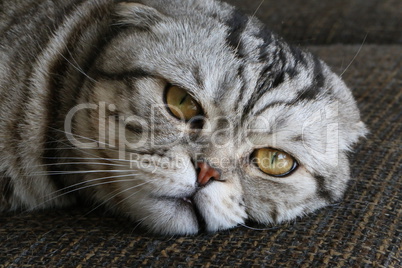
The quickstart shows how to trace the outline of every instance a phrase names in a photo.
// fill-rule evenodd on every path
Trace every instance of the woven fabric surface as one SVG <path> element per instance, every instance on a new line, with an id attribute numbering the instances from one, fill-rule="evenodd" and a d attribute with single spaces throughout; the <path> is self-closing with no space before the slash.
<path id="1" fill-rule="evenodd" d="M 361 110 L 362 117 L 371 133 L 355 147 L 356 151 L 351 157 L 353 178 L 343 201 L 292 222 L 267 227 L 250 224 L 254 229 L 243 227 L 212 234 L 205 233 L 188 237 L 160 237 L 143 232 L 127 219 L 112 216 L 100 210 L 93 211 L 89 208 L 75 208 L 27 213 L 10 213 L 0 215 L 0 267 L 42 266 L 51 267 L 59 266 L 72 267 L 103 267 L 142 266 L 147 267 L 202 266 L 209 267 L 230 266 L 239 267 L 256 266 L 279 267 L 402 267 L 402 169 L 401 140 L 402 126 L 401 113 L 402 77 L 402 46 L 399 37 L 388 36 L 389 40 L 396 38 L 393 42 L 366 42 L 362 47 L 358 36 L 347 44 L 332 44 L 322 45 L 320 41 L 307 48 L 320 56 L 339 74 L 343 74 L 343 78 L 351 88 Z M 269 5 L 264 3 L 258 14 L 270 14 Z M 301 9 L 305 8 L 302 1 L 295 1 Z M 395 31 L 398 27 L 398 19 L 394 16 Z M 258 7 L 260 0 L 250 1 Z M 335 40 L 342 41 L 341 32 Z M 363 1 L 351 1 L 363 5 Z M 330 2 L 329 8 L 336 4 Z M 275 6 L 275 1 L 268 1 Z M 293 5 L 290 10 L 297 10 Z M 376 1 L 381 6 L 382 1 Z"/>
<path id="2" fill-rule="evenodd" d="M 356 44 L 364 42 L 379 44 L 402 43 L 402 1 L 398 0 L 333 0 L 329 1 L 315 0 L 283 0 L 279 1 L 267 0 L 254 0 L 250 1 L 238 0 L 226 0 L 250 14 L 254 14 L 268 25 L 269 28 L 279 33 L 289 41 L 296 44 L 328 44 L 341 43 Z"/>

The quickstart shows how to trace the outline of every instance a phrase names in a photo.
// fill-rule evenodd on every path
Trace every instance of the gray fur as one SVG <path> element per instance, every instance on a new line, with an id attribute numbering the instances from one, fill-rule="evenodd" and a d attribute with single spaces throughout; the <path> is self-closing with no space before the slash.
<path id="1" fill-rule="evenodd" d="M 268 30 L 256 19 L 245 16 L 229 5 L 213 0 L 146 0 L 128 3 L 118 3 L 106 0 L 64 1 L 6 1 L 1 2 L 0 35 L 0 210 L 31 209 L 66 206 L 84 198 L 118 213 L 127 215 L 150 230 L 166 234 L 191 234 L 200 231 L 199 217 L 203 217 L 208 232 L 231 228 L 249 219 L 265 224 L 287 221 L 315 210 L 341 198 L 350 176 L 347 154 L 353 144 L 366 132 L 350 90 L 325 64 L 307 52 L 290 46 Z M 173 118 L 164 104 L 164 91 L 167 83 L 182 86 L 201 105 L 206 118 L 202 129 L 193 129 L 191 125 Z M 292 174 L 283 178 L 269 177 L 250 162 L 250 156 L 256 148 L 275 147 L 294 156 L 300 165 Z M 202 159 L 221 172 L 221 181 L 212 181 L 202 188 L 197 185 L 195 162 Z M 72 126 L 66 120 L 72 115 Z"/>

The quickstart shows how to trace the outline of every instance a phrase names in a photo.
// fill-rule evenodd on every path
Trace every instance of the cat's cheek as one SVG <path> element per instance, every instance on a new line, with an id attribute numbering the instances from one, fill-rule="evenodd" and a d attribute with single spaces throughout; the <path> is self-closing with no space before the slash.
<path id="1" fill-rule="evenodd" d="M 285 188 L 288 184 L 289 191 L 286 200 L 287 201 L 283 203 L 289 204 L 289 206 L 295 206 L 303 203 L 307 200 L 314 196 L 315 196 L 317 189 L 317 185 L 315 180 L 310 173 L 306 169 L 305 167 L 299 167 L 293 174 L 289 176 L 284 178 L 276 179 L 277 182 L 281 183 Z"/>
<path id="2" fill-rule="evenodd" d="M 168 156 L 177 153 L 173 161 L 168 158 L 155 155 L 142 155 L 133 167 L 134 172 L 141 179 L 138 183 L 143 192 L 146 192 L 149 196 L 160 197 L 182 198 L 192 196 L 196 189 L 196 172 L 192 163 L 188 155 L 177 149 L 173 149 L 167 153 Z M 139 189 L 133 189 L 136 191 Z"/>
<path id="3" fill-rule="evenodd" d="M 299 167 L 294 173 L 286 177 L 280 178 L 263 178 L 253 181 L 252 185 L 259 185 L 256 187 L 245 186 L 245 199 L 249 214 L 251 219 L 264 224 L 280 223 L 292 220 L 299 216 L 301 216 L 325 205 L 317 196 L 318 185 L 312 175 L 303 167 Z"/>
<path id="4" fill-rule="evenodd" d="M 149 173 L 137 171 L 143 175 L 141 176 L 143 181 L 140 186 L 141 190 L 145 192 L 150 196 L 159 197 L 181 198 L 190 196 L 196 191 L 196 183 L 195 170 L 192 168 L 185 172 L 169 173 L 164 174 L 161 172 Z"/>
<path id="5" fill-rule="evenodd" d="M 198 211 L 204 220 L 206 226 L 206 230 L 210 232 L 231 228 L 243 223 L 247 217 L 243 200 L 243 194 L 240 186 L 230 182 L 212 182 L 203 189 L 196 193 L 193 199 Z"/>

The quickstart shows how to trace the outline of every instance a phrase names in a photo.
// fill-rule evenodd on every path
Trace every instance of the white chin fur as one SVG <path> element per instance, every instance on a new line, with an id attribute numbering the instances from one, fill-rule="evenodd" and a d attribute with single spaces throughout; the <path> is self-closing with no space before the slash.
<path id="1" fill-rule="evenodd" d="M 140 221 L 140 224 L 153 232 L 168 235 L 189 235 L 198 233 L 199 229 L 199 224 L 192 205 L 180 199 L 155 199 L 152 203 L 148 202 L 148 205 L 141 208 L 141 218 L 138 213 L 131 214 L 135 220 Z"/>

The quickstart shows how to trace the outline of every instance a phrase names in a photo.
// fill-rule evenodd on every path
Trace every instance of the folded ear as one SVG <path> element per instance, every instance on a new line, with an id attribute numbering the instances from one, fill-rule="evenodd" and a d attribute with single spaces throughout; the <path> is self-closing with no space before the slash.
<path id="1" fill-rule="evenodd" d="M 123 24 L 135 26 L 141 28 L 148 28 L 157 23 L 163 19 L 164 15 L 159 12 L 155 9 L 151 7 L 139 3 L 131 2 L 121 2 L 116 5 L 116 12 L 119 22 Z"/>

